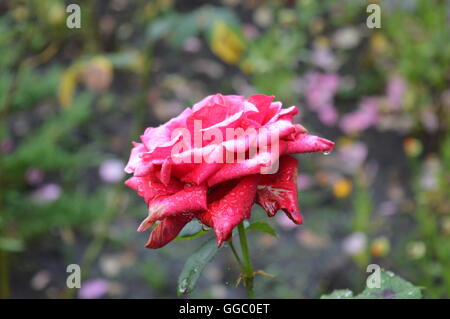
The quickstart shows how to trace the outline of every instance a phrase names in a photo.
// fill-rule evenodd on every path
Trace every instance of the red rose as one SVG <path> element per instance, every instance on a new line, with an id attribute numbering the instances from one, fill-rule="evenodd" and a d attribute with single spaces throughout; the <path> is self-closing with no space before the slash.
<path id="1" fill-rule="evenodd" d="M 298 112 L 295 106 L 283 110 L 281 102 L 273 102 L 273 96 L 254 95 L 246 99 L 241 96 L 216 94 L 208 97 L 182 112 L 179 116 L 156 128 L 147 128 L 141 138 L 141 143 L 133 143 L 133 148 L 125 172 L 135 174 L 124 183 L 145 199 L 150 212 L 137 231 L 145 231 L 157 222 L 146 245 L 149 248 L 160 248 L 176 237 L 186 223 L 195 218 L 205 225 L 214 228 L 219 246 L 225 241 L 230 239 L 233 228 L 246 219 L 250 217 L 252 205 L 256 202 L 264 208 L 269 216 L 274 216 L 278 210 L 283 210 L 294 223 L 301 224 L 302 220 L 297 204 L 297 160 L 287 154 L 310 152 L 330 152 L 335 144 L 328 140 L 308 134 L 301 125 L 292 123 L 292 118 Z"/>

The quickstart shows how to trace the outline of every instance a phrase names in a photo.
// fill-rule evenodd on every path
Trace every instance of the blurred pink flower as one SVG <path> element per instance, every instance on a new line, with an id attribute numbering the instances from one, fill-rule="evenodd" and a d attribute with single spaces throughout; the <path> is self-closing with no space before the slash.
<path id="1" fill-rule="evenodd" d="M 32 185 L 34 185 L 38 184 L 42 181 L 44 177 L 44 173 L 40 169 L 36 168 L 28 168 L 25 174 L 25 178 L 28 183 Z"/>
<path id="2" fill-rule="evenodd" d="M 394 201 L 384 201 L 386 202 L 382 202 L 379 206 L 379 211 L 381 215 L 386 216 L 391 216 L 396 214 L 398 210 L 397 206 Z"/>
<path id="3" fill-rule="evenodd" d="M 3 153 L 10 153 L 12 151 L 13 147 L 13 143 L 11 139 L 5 139 L 0 141 L 0 151 Z"/>
<path id="4" fill-rule="evenodd" d="M 377 123 L 379 118 L 378 105 L 378 98 L 374 97 L 365 97 L 362 101 L 359 107 L 356 111 L 349 113 L 343 116 L 340 122 L 340 126 L 343 131 L 347 134 L 357 133 L 362 131 L 372 126 Z"/>
<path id="5" fill-rule="evenodd" d="M 123 178 L 124 174 L 124 169 L 125 165 L 122 161 L 115 159 L 108 159 L 101 164 L 99 168 L 99 174 L 102 180 L 108 183 L 115 183 L 119 181 Z"/>
<path id="6" fill-rule="evenodd" d="M 405 81 L 402 77 L 398 76 L 392 76 L 389 80 L 387 87 L 386 92 L 388 104 L 388 107 L 393 110 L 398 110 L 402 108 L 403 104 L 403 100 L 407 89 L 407 85 Z"/>
<path id="7" fill-rule="evenodd" d="M 202 48 L 202 44 L 201 40 L 197 37 L 190 37 L 186 39 L 183 44 L 183 49 L 187 52 L 194 53 L 198 52 Z"/>
<path id="8" fill-rule="evenodd" d="M 299 190 L 303 190 L 307 189 L 311 186 L 312 182 L 312 180 L 310 176 L 305 174 L 298 174 L 297 181 L 297 186 Z"/>
<path id="9" fill-rule="evenodd" d="M 251 24 L 245 24 L 243 28 L 243 30 L 245 37 L 249 40 L 253 40 L 258 37 L 260 33 L 258 29 L 255 25 Z"/>
<path id="10" fill-rule="evenodd" d="M 345 253 L 349 255 L 353 255 L 357 254 L 362 251 L 366 247 L 367 243 L 367 238 L 365 234 L 361 232 L 355 232 L 344 239 L 342 243 L 342 248 Z"/>
<path id="11" fill-rule="evenodd" d="M 433 133 L 437 131 L 439 127 L 439 122 L 438 115 L 429 108 L 425 108 L 421 113 L 421 121 L 426 131 L 430 133 Z"/>
<path id="12" fill-rule="evenodd" d="M 82 283 L 81 287 L 79 291 L 79 298 L 84 299 L 95 299 L 103 297 L 108 291 L 109 285 L 108 281 L 107 281 L 103 279 L 93 279 Z"/>
<path id="13" fill-rule="evenodd" d="M 332 126 L 336 123 L 338 119 L 338 115 L 337 111 L 333 105 L 327 104 L 318 110 L 318 114 L 320 121 L 324 124 L 328 126 Z"/>
<path id="14" fill-rule="evenodd" d="M 333 104 L 333 100 L 340 83 L 340 77 L 334 73 L 325 73 L 313 72 L 307 74 L 305 79 L 306 81 L 306 91 L 305 95 L 308 106 L 312 110 L 318 112 L 319 117 L 323 124 L 330 126 L 335 124 L 337 120 L 337 113 Z"/>
<path id="15" fill-rule="evenodd" d="M 42 186 L 33 192 L 31 197 L 33 201 L 39 204 L 49 203 L 53 202 L 59 198 L 61 194 L 61 187 L 58 185 L 53 183 L 49 183 Z"/>
<path id="16" fill-rule="evenodd" d="M 331 50 L 327 49 L 315 49 L 313 52 L 312 59 L 312 63 L 317 66 L 326 69 L 331 69 L 335 68 L 336 64 L 336 60 L 334 55 Z"/>
<path id="17" fill-rule="evenodd" d="M 362 142 L 357 142 L 353 143 L 347 143 L 340 146 L 338 152 L 338 156 L 340 161 L 345 168 L 350 172 L 354 172 L 365 160 L 367 156 L 368 152 L 367 146 Z"/>

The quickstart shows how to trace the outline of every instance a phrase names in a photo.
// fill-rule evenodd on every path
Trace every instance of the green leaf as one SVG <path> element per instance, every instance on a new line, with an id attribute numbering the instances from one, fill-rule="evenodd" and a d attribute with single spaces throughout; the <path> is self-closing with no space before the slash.
<path id="1" fill-rule="evenodd" d="M 249 230 L 253 230 L 266 233 L 274 237 L 278 237 L 276 232 L 268 223 L 259 221 L 251 224 L 245 229 Z"/>
<path id="2" fill-rule="evenodd" d="M 178 285 L 177 292 L 179 296 L 184 295 L 190 293 L 194 289 L 198 279 L 205 266 L 214 258 L 218 251 L 215 238 L 211 238 L 211 239 L 207 241 L 196 251 L 188 258 L 178 279 Z"/>
<path id="3" fill-rule="evenodd" d="M 380 275 L 380 288 L 371 288 L 367 287 L 363 292 L 353 297 L 353 292 L 347 289 L 343 290 L 336 290 L 330 294 L 321 296 L 321 299 L 418 299 L 422 298 L 421 288 L 415 286 L 409 282 L 389 271 L 381 270 Z M 370 275 L 371 276 L 376 276 L 376 272 Z"/>
<path id="4" fill-rule="evenodd" d="M 351 290 L 347 289 L 343 289 L 341 290 L 336 290 L 334 291 L 330 294 L 321 296 L 321 299 L 352 299 L 354 298 L 353 293 Z"/>
<path id="5" fill-rule="evenodd" d="M 21 240 L 13 238 L 0 237 L 0 250 L 3 250 L 13 252 L 19 252 L 23 250 L 23 243 Z"/>
<path id="6" fill-rule="evenodd" d="M 382 270 L 381 273 L 381 283 L 380 288 L 367 288 L 360 294 L 355 297 L 358 299 L 420 299 L 422 296 L 420 288 L 415 286 L 409 282 L 403 279 L 391 272 Z M 370 275 L 373 276 L 374 274 Z"/>
<path id="7" fill-rule="evenodd" d="M 186 224 L 177 237 L 176 240 L 188 240 L 196 238 L 208 233 L 208 231 L 203 230 L 202 226 L 201 222 L 200 224 L 197 220 L 192 220 L 192 221 L 187 224 Z"/>

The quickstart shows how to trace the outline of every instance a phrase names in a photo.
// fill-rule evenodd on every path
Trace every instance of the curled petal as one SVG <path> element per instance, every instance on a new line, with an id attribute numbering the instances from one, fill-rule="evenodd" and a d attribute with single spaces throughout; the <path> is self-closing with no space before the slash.
<path id="1" fill-rule="evenodd" d="M 135 170 L 139 165 L 141 161 L 140 153 L 141 154 L 147 150 L 144 145 L 145 144 L 140 143 L 137 143 L 133 142 L 133 148 L 132 148 L 129 160 L 124 170 L 127 173 L 133 173 Z"/>
<path id="2" fill-rule="evenodd" d="M 172 148 L 178 143 L 182 142 L 183 136 L 181 132 L 179 132 L 174 138 L 164 143 L 158 144 L 155 146 L 153 146 L 151 151 L 142 154 L 141 156 L 143 160 L 148 161 L 162 161 L 171 155 L 172 152 Z"/>
<path id="3" fill-rule="evenodd" d="M 152 171 L 153 173 L 155 169 L 155 165 L 153 162 L 149 161 L 141 161 L 134 171 L 134 176 L 137 177 L 143 177 L 152 174 Z"/>
<path id="4" fill-rule="evenodd" d="M 168 185 L 169 182 L 171 177 L 171 172 L 172 164 L 170 159 L 166 158 L 163 163 L 161 169 L 160 174 L 160 178 L 161 182 L 165 185 Z"/>
<path id="5" fill-rule="evenodd" d="M 179 214 L 181 215 L 167 217 L 158 224 L 152 231 L 146 245 L 147 248 L 154 249 L 160 248 L 164 246 L 175 238 L 187 223 L 192 220 L 193 216 L 192 214 Z"/>
<path id="6" fill-rule="evenodd" d="M 149 215 L 141 224 L 138 229 L 138 231 L 144 231 L 150 227 L 155 221 L 159 220 L 182 213 L 186 213 L 199 211 L 207 209 L 206 195 L 207 191 L 206 186 L 202 185 L 200 186 L 185 186 L 183 190 L 171 195 L 159 196 L 149 203 Z"/>
<path id="7" fill-rule="evenodd" d="M 285 155 L 281 157 L 279 170 L 276 174 L 262 175 L 258 184 L 256 200 L 258 204 L 262 206 L 270 217 L 275 215 L 278 210 L 283 210 L 292 221 L 297 224 L 302 224 L 302 218 L 298 208 L 297 179 L 297 171 L 298 161 L 293 157 Z"/>
<path id="8" fill-rule="evenodd" d="M 154 178 L 150 177 L 131 177 L 124 183 L 129 187 L 135 190 L 138 194 L 140 196 L 144 198 L 147 204 L 156 197 L 163 195 L 168 195 L 176 193 L 183 189 L 183 185 L 179 182 L 173 179 L 171 180 L 165 185 L 161 183 Z"/>
<path id="9" fill-rule="evenodd" d="M 332 150 L 335 143 L 331 141 L 317 136 L 306 134 L 300 134 L 292 141 L 281 141 L 283 151 L 281 152 L 284 154 L 300 153 L 317 152 L 328 152 Z"/>
<path id="10" fill-rule="evenodd" d="M 160 150 L 159 148 L 163 145 L 169 143 L 173 140 L 172 133 L 176 128 L 181 127 L 185 127 L 187 118 L 191 115 L 192 111 L 189 107 L 180 114 L 166 123 L 157 127 L 150 127 L 146 129 L 144 133 L 141 137 L 141 140 L 148 150 L 148 153 L 151 154 Z"/>

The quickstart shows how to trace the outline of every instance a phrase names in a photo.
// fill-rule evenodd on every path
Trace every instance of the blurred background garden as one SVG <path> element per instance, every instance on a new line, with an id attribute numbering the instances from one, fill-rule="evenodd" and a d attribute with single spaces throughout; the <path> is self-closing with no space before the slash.
<path id="1" fill-rule="evenodd" d="M 277 230 L 278 238 L 253 231 L 249 236 L 254 266 L 276 277 L 257 276 L 254 295 L 264 298 L 316 298 L 335 289 L 363 290 L 367 276 L 366 266 L 375 263 L 422 287 L 425 298 L 450 298 L 450 2 L 446 0 L 315 1 L 311 0 L 223 0 L 211 1 L 153 0 L 67 1 L 57 0 L 1 0 L 0 13 L 0 298 L 176 298 L 177 277 L 187 257 L 205 240 L 175 241 L 157 251 L 144 248 L 148 235 L 135 232 L 147 212 L 144 201 L 122 184 L 126 177 L 123 172 L 133 141 L 148 127 L 161 124 L 210 93 L 250 95 L 260 93 L 274 96 L 286 106 L 297 105 L 301 111 L 297 119 L 311 132 L 336 142 L 335 150 L 327 156 L 319 153 L 299 156 L 299 202 L 305 225 L 295 226 L 281 214 L 268 220 L 259 207 L 254 206 L 254 219 L 264 218 Z M 245 297 L 244 287 L 234 287 L 240 271 L 229 249 L 222 249 L 201 275 L 197 289 L 190 297 L 220 298 Z M 82 273 L 82 289 L 68 289 L 66 266 L 79 263 Z M 81 29 L 66 27 L 66 6 L 75 2 L 81 7 Z M 366 7 L 373 2 L 381 7 L 381 28 L 368 29 Z"/>

